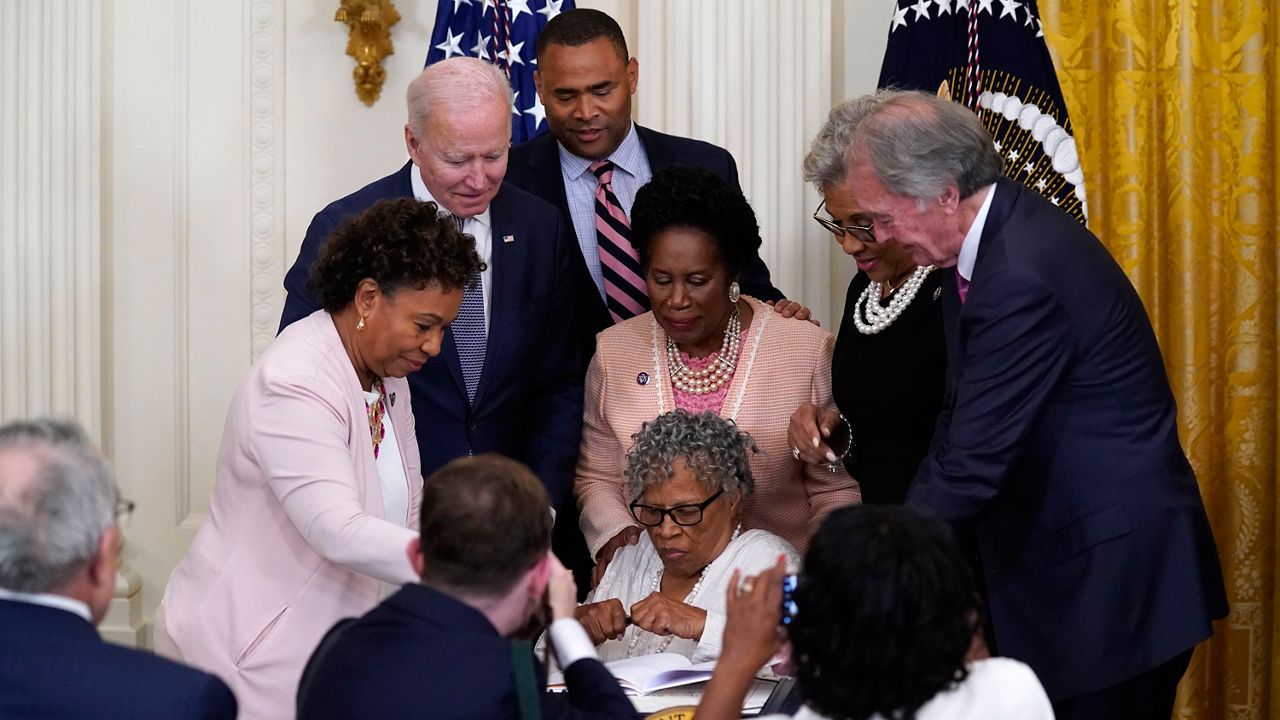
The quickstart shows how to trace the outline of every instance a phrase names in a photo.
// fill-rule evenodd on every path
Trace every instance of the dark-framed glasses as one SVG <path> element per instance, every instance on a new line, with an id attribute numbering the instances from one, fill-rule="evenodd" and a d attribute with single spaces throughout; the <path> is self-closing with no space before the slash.
<path id="1" fill-rule="evenodd" d="M 137 504 L 133 501 L 125 498 L 120 498 L 115 502 L 114 512 L 117 525 L 126 525 L 131 518 Z"/>
<path id="2" fill-rule="evenodd" d="M 681 505 L 668 508 L 664 508 L 641 504 L 638 499 L 629 505 L 631 513 L 637 522 L 646 527 L 657 527 L 663 523 L 664 517 L 669 516 L 676 525 L 685 526 L 698 525 L 702 520 L 705 509 L 725 492 L 722 488 L 701 503 Z"/>
<path id="3" fill-rule="evenodd" d="M 874 231 L 874 223 L 863 225 L 841 225 L 832 220 L 819 216 L 825 206 L 825 198 L 815 211 L 813 217 L 821 226 L 839 238 L 844 237 L 847 233 L 864 244 L 876 244 L 877 240 Z"/>

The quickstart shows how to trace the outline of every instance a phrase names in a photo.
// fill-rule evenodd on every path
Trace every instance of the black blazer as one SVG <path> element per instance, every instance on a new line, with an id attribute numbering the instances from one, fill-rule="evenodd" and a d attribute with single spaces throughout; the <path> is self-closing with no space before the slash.
<path id="1" fill-rule="evenodd" d="M 582 287 L 576 273 L 587 273 L 571 229 L 551 206 L 505 182 L 490 205 L 493 238 L 489 330 L 485 364 L 473 404 L 468 402 L 452 331 L 446 329 L 440 354 L 408 378 L 424 477 L 454 458 L 493 451 L 525 462 L 545 484 L 554 504 L 567 495 L 572 482 L 581 428 L 583 380 L 586 360 L 575 337 L 581 331 L 574 322 L 575 292 Z M 284 278 L 287 293 L 280 329 L 318 309 L 319 305 L 306 285 L 321 244 L 338 225 L 382 199 L 413 196 L 410 173 L 415 167 L 410 162 L 398 171 L 326 206 L 311 222 L 297 260 Z"/>
<path id="2" fill-rule="evenodd" d="M 0 600 L 0 717 L 10 720 L 79 720 L 87 717 L 103 720 L 150 720 L 157 717 L 178 720 L 234 720 L 238 706 L 228 686 L 216 677 L 142 651 L 125 648 L 104 642 L 90 623 L 69 611 L 17 601 Z"/>
<path id="3" fill-rule="evenodd" d="M 562 217 L 572 233 L 572 221 L 562 175 L 557 141 L 549 132 L 511 148 L 506 181 L 545 200 L 560 210 Z M 736 164 L 731 154 L 724 149 L 706 142 L 664 134 L 636 125 L 636 130 L 653 172 L 672 165 L 689 165 L 703 168 L 724 178 L 735 188 L 740 188 Z M 758 255 L 742 269 L 739 281 L 743 293 L 765 301 L 781 300 L 785 297 L 771 282 L 768 269 Z M 612 325 L 612 320 L 588 273 L 586 282 L 591 283 L 590 293 L 581 293 L 584 299 L 591 300 L 584 308 L 580 320 L 591 334 L 590 340 L 593 349 L 594 334 Z"/>
<path id="4" fill-rule="evenodd" d="M 1167 661 L 1211 635 L 1211 620 L 1225 616 L 1226 604 L 1220 565 L 1195 477 L 1178 441 L 1175 404 L 1151 324 L 1129 279 L 1095 236 L 1059 209 L 1014 181 L 1000 180 L 983 233 L 966 304 L 960 304 L 953 269 L 942 284 L 949 357 L 949 393 L 930 450 L 909 491 L 908 505 L 935 513 L 976 534 L 998 653 L 1025 661 L 1035 670 L 1052 699 L 1060 700 L 1112 686 Z"/>
<path id="5" fill-rule="evenodd" d="M 298 701 L 298 720 L 428 718 L 439 720 L 518 720 L 519 712 L 511 645 L 478 611 L 436 590 L 415 584 L 406 586 L 358 620 L 339 623 L 322 642 L 303 672 Z M 636 712 L 611 675 L 598 660 L 583 659 L 566 669 L 567 694 L 541 693 L 544 720 L 602 720 L 606 718 L 636 718 Z M 539 689 L 546 687 L 546 670 L 534 660 Z"/>

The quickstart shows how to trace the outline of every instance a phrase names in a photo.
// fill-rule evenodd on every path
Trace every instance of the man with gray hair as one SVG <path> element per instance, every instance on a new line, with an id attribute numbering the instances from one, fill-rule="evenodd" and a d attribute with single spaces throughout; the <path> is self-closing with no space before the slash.
<path id="1" fill-rule="evenodd" d="M 456 458 L 493 451 L 527 463 L 544 484 L 556 504 L 570 489 L 580 436 L 585 365 L 575 315 L 576 295 L 591 284 L 570 226 L 552 205 L 504 182 L 510 141 L 512 92 L 506 76 L 492 64 L 473 58 L 457 57 L 430 65 L 408 86 L 408 119 L 403 131 L 410 161 L 396 172 L 328 205 L 312 220 L 297 260 L 285 278 L 286 300 L 280 329 L 320 308 L 306 281 L 321 244 L 341 222 L 385 198 L 408 197 L 435 202 L 476 240 L 478 253 L 488 266 L 467 286 L 457 320 L 446 331 L 440 354 L 409 377 L 424 477 Z"/>
<path id="2" fill-rule="evenodd" d="M 931 446 L 908 492 L 907 505 L 948 520 L 976 541 L 994 637 L 988 639 L 994 651 L 1028 663 L 1042 680 L 1060 719 L 1167 718 L 1194 646 L 1212 634 L 1211 621 L 1227 614 L 1220 564 L 1193 471 L 1178 441 L 1175 403 L 1150 321 L 1127 276 L 1094 235 L 1047 200 L 1001 174 L 1002 157 L 976 116 L 962 106 L 925 93 L 883 91 L 855 131 L 847 158 L 851 192 L 882 240 L 895 239 L 920 263 L 944 268 L 943 309 L 949 356 L 948 391 Z"/>
<path id="3" fill-rule="evenodd" d="M 0 425 L 0 639 L 0 718 L 236 718 L 236 701 L 227 686 L 215 677 L 150 654 L 104 643 L 95 630 L 113 598 L 121 537 L 116 518 L 132 506 L 121 499 L 105 459 L 90 446 L 82 430 L 72 422 L 42 419 Z"/>

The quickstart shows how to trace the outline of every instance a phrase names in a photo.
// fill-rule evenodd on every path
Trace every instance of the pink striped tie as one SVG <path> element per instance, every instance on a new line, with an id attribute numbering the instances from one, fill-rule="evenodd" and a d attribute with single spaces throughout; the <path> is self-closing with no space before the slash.
<path id="1" fill-rule="evenodd" d="M 615 323 L 645 312 L 649 309 L 649 301 L 637 253 L 630 241 L 630 223 L 611 187 L 611 181 L 615 166 L 610 160 L 594 162 L 589 168 L 599 181 L 595 197 L 595 223 L 607 306 Z"/>

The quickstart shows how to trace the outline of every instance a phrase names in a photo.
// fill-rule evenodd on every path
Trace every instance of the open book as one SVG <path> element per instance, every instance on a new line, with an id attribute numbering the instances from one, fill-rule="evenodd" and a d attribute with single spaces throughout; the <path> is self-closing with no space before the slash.
<path id="1" fill-rule="evenodd" d="M 614 676 L 627 695 L 642 695 L 665 689 L 703 682 L 710 678 L 716 664 L 714 660 L 694 665 L 686 656 L 672 653 L 661 653 L 623 659 L 606 663 L 606 667 Z M 555 691 L 564 689 L 563 673 L 556 672 L 548 676 L 548 689 Z"/>

